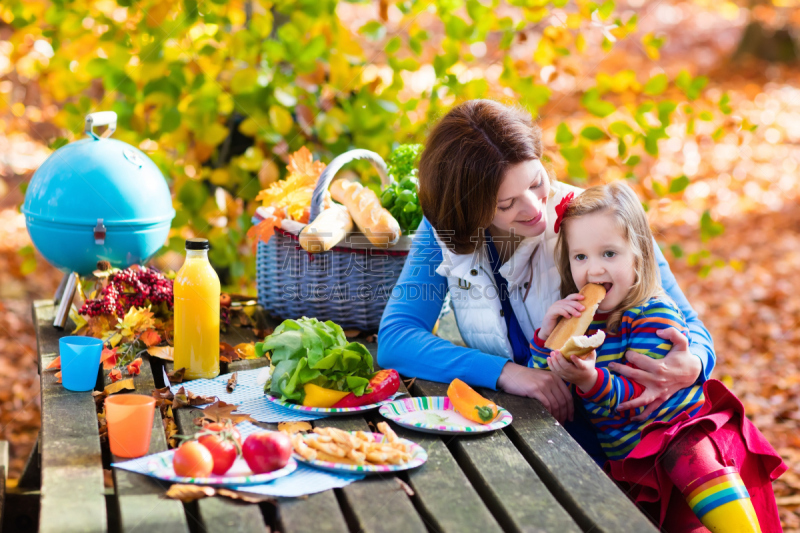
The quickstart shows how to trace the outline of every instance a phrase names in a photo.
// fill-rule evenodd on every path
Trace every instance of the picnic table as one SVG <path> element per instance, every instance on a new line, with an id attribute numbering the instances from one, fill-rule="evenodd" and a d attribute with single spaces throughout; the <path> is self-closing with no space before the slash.
<path id="1" fill-rule="evenodd" d="M 470 531 L 645 532 L 658 530 L 537 401 L 490 391 L 480 391 L 513 414 L 513 424 L 503 430 L 475 436 L 440 436 L 411 431 L 392 424 L 393 429 L 402 437 L 416 441 L 428 451 L 428 462 L 418 469 L 397 474 L 373 475 L 340 489 L 330 490 L 303 498 L 282 498 L 254 505 L 219 497 L 207 498 L 186 504 L 164 497 L 168 483 L 114 468 L 112 489 L 105 484 L 103 465 L 116 460 L 101 446 L 95 404 L 91 392 L 70 392 L 57 383 L 53 371 L 42 371 L 58 354 L 58 339 L 71 331 L 70 323 L 63 332 L 52 327 L 54 307 L 50 299 L 33 302 L 33 315 L 37 335 L 41 378 L 42 422 L 38 453 L 30 462 L 31 469 L 41 468 L 38 532 L 167 531 L 171 533 L 243 531 L 322 532 L 377 531 L 383 532 Z M 154 388 L 163 386 L 162 361 L 148 358 L 135 380 L 136 392 L 149 395 Z M 313 422 L 346 430 L 369 430 L 368 422 L 377 423 L 382 417 L 375 411 L 360 416 L 332 417 Z M 446 396 L 446 384 L 415 380 L 407 392 L 414 396 Z M 191 407 L 174 411 L 180 434 L 191 434 L 197 430 L 193 423 L 199 412 Z M 160 417 L 155 417 L 149 453 L 167 450 L 166 434 Z M 252 330 L 234 327 L 221 339 L 233 345 L 254 340 Z M 223 364 L 222 373 L 263 367 L 264 358 Z M 443 324 L 438 335 L 446 337 L 457 328 Z M 364 343 L 374 356 L 378 352 L 376 343 Z M 273 430 L 275 425 L 259 424 Z"/>

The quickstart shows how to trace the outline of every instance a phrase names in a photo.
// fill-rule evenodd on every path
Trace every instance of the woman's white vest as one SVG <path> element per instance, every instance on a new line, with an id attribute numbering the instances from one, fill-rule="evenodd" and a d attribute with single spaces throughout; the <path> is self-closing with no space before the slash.
<path id="1" fill-rule="evenodd" d="M 438 274 L 447 277 L 451 303 L 461 335 L 466 345 L 485 353 L 512 358 L 512 349 L 508 337 L 508 332 L 492 270 L 486 253 L 466 254 L 454 254 L 433 230 L 443 253 L 443 260 L 436 270 Z M 501 266 L 500 274 L 507 280 L 511 304 L 517 319 L 527 339 L 532 339 L 535 331 L 540 325 L 549 306 L 560 298 L 560 278 L 554 260 L 554 250 L 557 238 L 554 228 L 556 217 L 555 208 L 565 195 L 571 192 L 578 194 L 583 190 L 556 181 L 551 187 L 551 195 L 547 202 L 547 228 L 543 234 L 523 240 L 509 260 Z"/>

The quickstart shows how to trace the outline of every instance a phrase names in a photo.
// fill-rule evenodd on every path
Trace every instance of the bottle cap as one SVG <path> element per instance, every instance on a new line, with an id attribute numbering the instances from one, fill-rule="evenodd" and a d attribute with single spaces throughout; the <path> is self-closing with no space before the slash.
<path id="1" fill-rule="evenodd" d="M 193 238 L 185 240 L 185 250 L 207 250 L 210 248 L 209 241 L 204 238 Z"/>

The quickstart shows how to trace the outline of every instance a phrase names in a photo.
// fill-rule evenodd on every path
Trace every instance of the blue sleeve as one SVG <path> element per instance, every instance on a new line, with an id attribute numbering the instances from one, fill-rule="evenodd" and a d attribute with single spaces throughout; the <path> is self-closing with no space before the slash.
<path id="1" fill-rule="evenodd" d="M 550 370 L 546 359 L 549 357 L 551 350 L 545 346 L 545 342 L 539 336 L 539 328 L 535 332 L 534 337 L 530 343 L 531 353 L 532 357 L 528 360 L 528 366 L 531 368 Z"/>
<path id="2" fill-rule="evenodd" d="M 682 292 L 665 258 L 658 245 L 654 243 L 656 257 L 659 267 L 662 286 L 668 295 L 677 305 L 686 321 L 690 334 L 690 351 L 700 359 L 703 368 L 697 382 L 702 383 L 709 379 L 715 365 L 716 361 L 712 337 Z"/>
<path id="3" fill-rule="evenodd" d="M 432 330 L 440 313 L 447 290 L 447 279 L 435 272 L 442 260 L 442 253 L 428 221 L 424 218 L 415 235 L 407 260 L 382 316 L 378 337 L 378 364 L 384 368 L 393 368 L 405 376 L 446 383 L 458 378 L 470 385 L 494 389 L 503 367 L 510 359 L 484 353 L 478 350 L 459 346 L 432 334 Z"/>

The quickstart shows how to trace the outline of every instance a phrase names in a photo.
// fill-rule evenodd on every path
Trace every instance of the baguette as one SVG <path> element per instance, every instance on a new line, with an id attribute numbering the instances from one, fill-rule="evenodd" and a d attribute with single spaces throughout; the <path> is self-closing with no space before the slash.
<path id="1" fill-rule="evenodd" d="M 328 208 L 322 211 L 315 220 L 303 228 L 299 236 L 299 242 L 302 248 L 311 253 L 316 253 L 328 251 L 342 240 L 348 232 L 353 230 L 353 221 L 347 209 L 339 204 L 333 204 Z"/>
<path id="2" fill-rule="evenodd" d="M 585 296 L 581 303 L 586 308 L 579 317 L 572 317 L 568 319 L 562 319 L 556 326 L 546 341 L 544 346 L 552 350 L 558 350 L 569 360 L 572 356 L 583 357 L 589 354 L 593 350 L 601 346 L 605 339 L 605 334 L 600 331 L 588 338 L 584 335 L 589 327 L 598 308 L 606 293 L 605 288 L 600 284 L 588 283 L 579 292 Z"/>
<path id="3" fill-rule="evenodd" d="M 400 236 L 400 228 L 396 219 L 383 207 L 373 191 L 356 182 L 351 182 L 346 179 L 334 181 L 329 190 L 333 198 L 347 208 L 354 222 L 371 243 L 377 247 L 387 248 L 396 244 Z"/>

